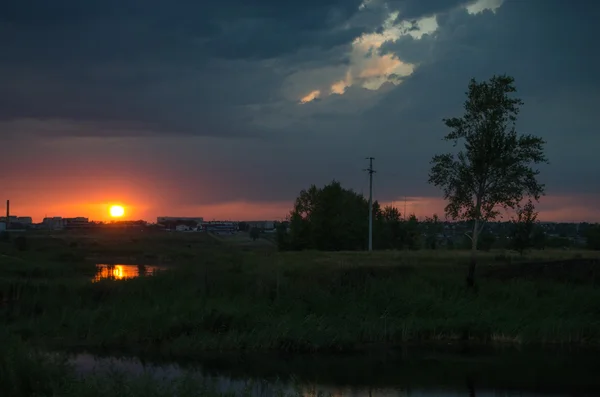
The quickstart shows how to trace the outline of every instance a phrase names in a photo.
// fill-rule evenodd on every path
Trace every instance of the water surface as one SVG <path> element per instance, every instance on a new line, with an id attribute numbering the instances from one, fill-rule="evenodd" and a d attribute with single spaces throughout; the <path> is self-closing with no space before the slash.
<path id="1" fill-rule="evenodd" d="M 161 268 L 157 266 L 136 265 L 128 264 L 97 264 L 97 272 L 93 280 L 95 282 L 103 279 L 120 280 L 139 277 L 152 275 L 155 272 L 161 270 Z"/>
<path id="2" fill-rule="evenodd" d="M 347 356 L 215 356 L 191 363 L 156 363 L 134 358 L 101 357 L 88 354 L 73 355 L 72 361 L 79 372 L 84 374 L 94 371 L 119 371 L 133 376 L 145 373 L 167 381 L 172 378 L 190 373 L 216 386 L 218 390 L 240 393 L 250 387 L 254 396 L 277 396 L 282 390 L 307 396 L 330 395 L 337 397 L 456 396 L 529 396 L 533 397 L 568 396 L 600 396 L 599 355 L 595 352 L 521 352 L 517 351 L 477 352 L 418 351 L 398 354 Z"/>

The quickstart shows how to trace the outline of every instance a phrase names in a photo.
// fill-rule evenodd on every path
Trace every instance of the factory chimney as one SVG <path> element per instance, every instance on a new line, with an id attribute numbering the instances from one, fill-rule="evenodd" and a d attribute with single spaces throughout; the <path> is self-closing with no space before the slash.
<path id="1" fill-rule="evenodd" d="M 10 225 L 10 200 L 7 199 L 6 204 L 6 230 L 8 230 Z"/>

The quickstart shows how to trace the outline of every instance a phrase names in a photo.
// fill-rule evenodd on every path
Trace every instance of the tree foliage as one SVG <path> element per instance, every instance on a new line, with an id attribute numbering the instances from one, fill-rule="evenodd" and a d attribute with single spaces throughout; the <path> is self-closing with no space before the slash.
<path id="1" fill-rule="evenodd" d="M 290 237 L 288 231 L 289 225 L 289 221 L 285 221 L 281 222 L 276 222 L 276 239 L 278 250 L 285 251 L 290 249 Z"/>
<path id="2" fill-rule="evenodd" d="M 427 248 L 435 250 L 439 246 L 440 242 L 439 236 L 443 231 L 443 225 L 440 221 L 438 216 L 434 213 L 433 217 L 427 217 L 423 223 L 423 229 L 425 237 L 425 244 Z"/>
<path id="3" fill-rule="evenodd" d="M 364 249 L 368 230 L 367 218 L 368 214 L 368 202 L 360 195 L 351 190 L 343 189 L 339 182 L 335 181 L 320 189 L 313 185 L 307 190 L 302 190 L 296 200 L 290 216 L 290 248 L 296 250 L 308 249 L 329 250 L 355 250 Z"/>
<path id="4" fill-rule="evenodd" d="M 422 245 L 421 236 L 421 226 L 416 216 L 412 215 L 406 220 L 402 218 L 400 211 L 396 208 L 391 206 L 385 206 L 381 211 L 378 206 L 374 206 L 374 211 L 376 222 L 374 226 L 374 249 L 405 249 L 416 250 L 420 249 Z"/>
<path id="5" fill-rule="evenodd" d="M 432 166 L 429 176 L 429 182 L 442 190 L 447 203 L 445 209 L 446 215 L 453 219 L 473 220 L 472 251 L 477 249 L 477 238 L 485 222 L 496 219 L 500 214 L 500 209 L 514 209 L 526 197 L 532 197 L 537 201 L 544 192 L 544 185 L 538 182 L 537 178 L 539 171 L 533 165 L 548 162 L 544 152 L 544 140 L 536 136 L 516 133 L 516 122 L 522 101 L 511 96 L 516 90 L 513 77 L 504 75 L 494 76 L 487 81 L 479 82 L 472 78 L 469 83 L 463 116 L 442 120 L 451 131 L 443 138 L 457 146 L 459 141 L 464 142 L 464 148 L 456 153 L 449 153 L 434 156 L 431 162 Z M 476 260 L 474 255 L 469 277 L 473 274 Z M 474 280 L 467 280 L 473 286 Z"/>
<path id="6" fill-rule="evenodd" d="M 587 228 L 585 235 L 587 248 L 593 250 L 600 250 L 600 225 L 593 225 Z"/>
<path id="7" fill-rule="evenodd" d="M 517 208 L 517 217 L 512 221 L 511 240 L 511 248 L 523 255 L 525 251 L 535 246 L 535 235 L 538 213 L 535 211 L 535 207 L 532 201 L 529 200 L 522 208 Z"/>
<path id="8" fill-rule="evenodd" d="M 402 229 L 402 222 L 401 215 L 397 208 L 390 206 L 385 206 L 380 212 L 375 207 L 374 236 L 374 249 L 399 249 L 403 246 Z"/>
<path id="9" fill-rule="evenodd" d="M 410 250 L 419 250 L 422 246 L 420 225 L 417 217 L 412 213 L 407 220 L 404 225 L 404 247 Z"/>
<path id="10" fill-rule="evenodd" d="M 341 250 L 365 250 L 367 246 L 369 205 L 366 198 L 352 190 L 345 189 L 335 180 L 320 189 L 313 184 L 309 189 L 301 191 L 295 202 L 289 217 L 289 233 L 285 230 L 278 230 L 278 248 L 283 249 L 297 250 L 312 249 L 332 251 Z M 407 221 L 402 221 L 400 212 L 396 208 L 389 206 L 382 208 L 376 200 L 373 204 L 373 243 L 375 249 L 420 249 L 420 240 L 419 221 L 413 216 Z"/>
<path id="11" fill-rule="evenodd" d="M 544 193 L 544 185 L 537 181 L 538 170 L 531 165 L 547 162 L 543 147 L 545 140 L 531 135 L 518 135 L 515 124 L 522 101 L 516 98 L 511 98 L 509 94 L 516 92 L 513 78 L 508 76 L 495 76 L 483 83 L 471 80 L 464 107 L 466 113 L 460 118 L 445 119 L 444 124 L 452 130 L 443 139 L 447 141 L 453 141 L 456 147 L 459 140 L 464 140 L 464 151 L 459 151 L 457 155 L 451 154 L 436 155 L 432 160 L 433 166 L 430 173 L 429 182 L 443 189 L 445 199 L 449 201 L 444 211 L 453 219 L 482 220 L 495 219 L 499 214 L 499 208 L 513 209 L 527 196 L 537 199 Z"/>

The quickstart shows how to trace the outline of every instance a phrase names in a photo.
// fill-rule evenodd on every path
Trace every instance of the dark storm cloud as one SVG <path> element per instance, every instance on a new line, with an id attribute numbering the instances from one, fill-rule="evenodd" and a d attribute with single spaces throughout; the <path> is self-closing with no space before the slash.
<path id="1" fill-rule="evenodd" d="M 308 47 L 329 48 L 350 42 L 368 27 L 343 27 L 358 11 L 360 0 L 318 0 L 284 2 L 272 0 L 253 1 L 231 0 L 212 2 L 198 2 L 182 0 L 172 2 L 127 0 L 90 1 L 64 0 L 49 2 L 42 0 L 12 1 L 3 8 L 0 20 L 4 22 L 5 44 L 13 43 L 9 51 L 25 60 L 73 62 L 105 61 L 142 58 L 146 61 L 167 59 L 173 62 L 184 61 L 197 63 L 214 56 L 235 59 L 261 59 L 278 57 Z"/>
<path id="2" fill-rule="evenodd" d="M 212 44 L 217 44 L 224 38 L 223 44 L 244 44 L 238 48 L 241 52 L 257 50 L 248 47 L 263 47 L 262 39 L 275 35 L 287 37 L 290 41 L 287 46 L 274 49 L 272 54 L 267 54 L 268 48 L 261 55 L 277 56 L 281 50 L 293 51 L 303 46 L 316 44 L 315 39 L 327 39 L 326 35 L 344 23 L 358 10 L 360 0 L 316 0 L 289 2 L 266 0 L 250 2 L 239 0 L 229 0 L 214 2 L 199 2 L 182 0 L 170 2 L 157 1 L 121 0 L 93 1 L 63 0 L 52 2 L 41 0 L 11 1 L 3 7 L 2 20 L 16 26 L 26 27 L 32 32 L 40 32 L 64 34 L 64 38 L 77 30 L 84 38 L 94 38 L 102 41 L 101 35 L 121 39 L 102 42 L 109 45 L 113 54 L 118 54 L 132 43 L 141 44 L 137 51 L 149 50 L 151 44 L 171 44 L 179 40 L 196 41 L 207 41 Z M 253 41 L 247 42 L 248 37 L 240 36 L 237 41 L 228 39 L 232 36 L 250 34 Z M 83 37 L 70 37 L 75 43 Z M 230 55 L 244 58 L 244 53 Z M 218 45 L 207 47 L 219 50 Z M 125 34 L 117 36 L 115 32 Z"/>
<path id="3" fill-rule="evenodd" d="M 570 5 L 562 1 L 527 1 L 507 0 L 495 13 L 488 11 L 472 16 L 463 9 L 455 10 L 440 18 L 438 31 L 419 40 L 406 37 L 381 47 L 383 52 L 394 52 L 399 58 L 420 64 L 416 71 L 401 85 L 382 99 L 378 107 L 371 109 L 366 118 L 377 125 L 402 125 L 416 145 L 422 145 L 422 150 L 407 150 L 404 160 L 413 164 L 409 172 L 419 172 L 422 181 L 419 191 L 427 192 L 432 190 L 425 185 L 428 160 L 433 153 L 450 149 L 439 139 L 447 132 L 440 119 L 461 114 L 468 81 L 472 76 L 479 80 L 488 78 L 493 74 L 507 73 L 515 77 L 519 96 L 525 101 L 518 125 L 519 131 L 539 135 L 548 140 L 547 149 L 552 165 L 543 168 L 542 179 L 546 182 L 550 193 L 600 192 L 599 168 L 593 148 L 600 146 L 597 126 L 600 120 L 594 104 L 600 102 L 600 80 L 597 72 L 600 68 L 600 57 L 595 48 L 595 39 L 600 33 L 600 28 L 595 21 L 599 17 L 600 6 L 594 2 L 583 1 Z"/>
<path id="4" fill-rule="evenodd" d="M 427 34 L 418 39 L 408 35 L 400 37 L 397 41 L 389 41 L 383 44 L 379 50 L 381 54 L 394 54 L 402 57 L 401 59 L 406 62 L 414 64 L 423 64 L 430 60 L 432 49 L 437 37 Z"/>
<path id="5" fill-rule="evenodd" d="M 102 124 L 113 123 L 116 128 L 133 126 L 139 131 L 183 133 L 213 136 L 248 135 L 253 133 L 250 128 L 242 128 L 249 116 L 244 108 L 247 104 L 269 101 L 269 89 L 275 89 L 282 77 L 278 72 L 242 62 L 236 62 L 237 70 L 232 70 L 231 65 L 206 65 L 201 75 L 192 67 L 135 62 L 110 64 L 106 63 L 90 64 L 81 69 L 68 67 L 64 70 L 49 68 L 29 72 L 0 66 L 3 75 L 6 79 L 0 89 L 0 119 L 8 120 L 21 119 L 64 119 L 78 121 L 94 121 Z M 81 129 L 80 134 L 97 134 L 99 129 Z M 246 74 L 253 75 L 252 79 L 246 78 Z"/>
<path id="6" fill-rule="evenodd" d="M 0 16 L 0 44 L 3 49 L 3 61 L 0 67 L 0 119 L 70 119 L 78 121 L 114 122 L 115 131 L 145 131 L 221 136 L 261 135 L 248 122 L 259 115 L 244 106 L 282 100 L 279 87 L 285 77 L 306 62 L 343 63 L 338 47 L 347 53 L 349 44 L 364 32 L 373 31 L 387 15 L 384 6 L 368 6 L 359 11 L 360 0 L 316 0 L 283 2 L 274 0 L 199 2 L 181 0 L 172 2 L 129 0 L 87 1 L 69 0 L 13 0 L 3 4 Z M 423 2 L 413 0 L 393 3 L 411 11 L 411 15 L 430 11 L 413 7 Z M 100 129 L 89 129 L 87 133 L 96 134 Z"/>
<path id="7" fill-rule="evenodd" d="M 105 2 L 20 0 L 4 6 L 0 18 L 0 42 L 3 52 L 0 68 L 0 138 L 7 132 L 96 136 L 145 135 L 121 150 L 112 150 L 120 141 L 85 145 L 86 162 L 104 162 L 107 156 L 153 175 L 164 201 L 187 204 L 240 200 L 272 201 L 288 200 L 312 183 L 323 184 L 335 178 L 351 188 L 367 193 L 364 156 L 376 156 L 376 198 L 386 201 L 403 196 L 440 195 L 426 183 L 430 157 L 449 148 L 440 140 L 446 131 L 440 119 L 460 114 L 469 78 L 485 79 L 498 72 L 514 75 L 525 104 L 518 128 L 546 137 L 552 165 L 542 173 L 550 191 L 597 193 L 600 183 L 596 158 L 599 93 L 599 60 L 593 39 L 598 36 L 598 6 L 590 0 L 572 3 L 555 0 L 509 0 L 496 11 L 470 15 L 463 8 L 454 7 L 463 1 L 371 1 L 359 12 L 359 1 L 333 0 L 300 2 L 228 1 L 210 3 L 113 0 Z M 384 45 L 381 51 L 396 54 L 402 61 L 416 64 L 415 71 L 396 87 L 386 84 L 376 93 L 353 84 L 343 95 L 322 96 L 320 101 L 299 106 L 297 98 L 340 80 L 351 62 L 352 41 L 363 32 L 375 32 L 394 9 L 410 21 L 436 13 L 439 30 L 420 39 L 404 37 Z M 74 167 L 79 163 L 68 156 L 75 143 L 49 157 L 42 136 L 37 138 L 35 152 L 28 148 L 31 158 L 50 157 Z M 313 70 L 328 69 L 320 75 L 295 76 Z M 15 148 L 15 143 L 4 139 L 2 143 Z M 269 139 L 238 139 L 256 136 Z M 295 86 L 285 91 L 291 79 Z"/>
<path id="8" fill-rule="evenodd" d="M 470 15 L 463 9 L 455 11 L 438 20 L 440 26 L 438 32 L 421 40 L 405 37 L 393 43 L 383 45 L 382 52 L 393 51 L 403 60 L 405 56 L 431 67 L 440 67 L 445 64 L 445 72 L 465 76 L 507 72 L 522 80 L 521 85 L 534 89 L 533 94 L 540 94 L 541 89 L 551 93 L 558 86 L 577 86 L 583 87 L 600 82 L 597 71 L 600 60 L 593 41 L 600 29 L 594 21 L 600 16 L 600 6 L 594 2 L 583 1 L 568 7 L 561 0 L 531 1 L 508 0 L 494 13 L 487 11 L 475 16 Z"/>
<path id="9" fill-rule="evenodd" d="M 169 2 L 125 0 L 87 1 L 62 0 L 53 2 L 29 0 L 4 3 L 0 19 L 0 43 L 3 49 L 3 61 L 0 69 L 0 120 L 27 118 L 112 122 L 119 128 L 132 124 L 149 131 L 221 136 L 257 134 L 247 123 L 254 115 L 242 107 L 279 99 L 277 91 L 286 73 L 281 67 L 274 67 L 267 59 L 295 53 L 305 48 L 321 49 L 317 57 L 335 46 L 347 45 L 366 28 L 342 27 L 358 10 L 359 1 L 335 0 L 295 2 L 262 1 L 249 3 L 245 1 L 195 2 L 189 1 Z M 87 131 L 93 135 L 98 129 Z"/>
<path id="10" fill-rule="evenodd" d="M 443 13 L 458 6 L 471 3 L 473 1 L 465 0 L 433 0 L 423 1 L 401 0 L 389 0 L 387 3 L 390 9 L 399 11 L 398 20 L 411 20 L 436 14 Z"/>

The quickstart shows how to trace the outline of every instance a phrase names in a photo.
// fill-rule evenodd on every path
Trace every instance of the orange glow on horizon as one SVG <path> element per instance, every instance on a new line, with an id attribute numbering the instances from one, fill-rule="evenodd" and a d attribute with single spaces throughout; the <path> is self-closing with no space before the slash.
<path id="1" fill-rule="evenodd" d="M 111 217 L 110 207 L 117 205 L 122 206 L 128 220 L 145 220 L 152 223 L 156 221 L 156 216 L 191 216 L 202 217 L 206 220 L 235 220 L 239 221 L 258 220 L 284 220 L 293 208 L 294 199 L 272 202 L 258 202 L 238 201 L 201 205 L 189 205 L 173 203 L 166 204 L 157 200 L 145 202 L 141 197 L 130 196 L 124 197 L 130 205 L 125 206 L 116 200 L 85 202 L 86 197 L 56 197 L 45 202 L 45 206 L 40 206 L 37 197 L 11 200 L 11 214 L 19 216 L 31 216 L 36 224 L 47 216 L 75 217 L 80 216 L 86 217 L 93 221 L 110 221 L 118 218 Z M 600 208 L 595 205 L 598 198 L 592 195 L 586 196 L 544 196 L 537 206 L 540 221 L 575 222 L 600 222 Z M 436 214 L 443 220 L 445 203 L 442 198 L 432 197 L 407 197 L 405 210 L 404 196 L 392 201 L 380 201 L 380 205 L 394 205 L 401 213 L 414 214 L 420 219 Z M 507 222 L 512 214 L 508 214 L 502 220 Z"/>
<path id="2" fill-rule="evenodd" d="M 589 222 L 591 223 L 600 222 L 600 209 L 594 205 L 598 198 L 591 196 L 583 196 L 579 197 L 565 196 L 543 196 L 536 205 L 536 209 L 539 213 L 538 220 L 542 222 L 564 222 L 568 223 Z M 399 210 L 403 217 L 414 214 L 418 219 L 422 220 L 435 214 L 442 220 L 446 220 L 444 210 L 446 202 L 443 198 L 431 197 L 401 197 L 394 201 L 380 202 L 381 207 L 388 205 L 392 205 Z M 510 221 L 517 213 L 509 210 L 496 219 L 499 222 Z"/>

